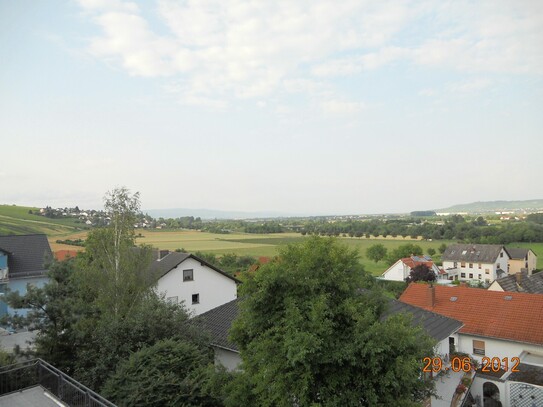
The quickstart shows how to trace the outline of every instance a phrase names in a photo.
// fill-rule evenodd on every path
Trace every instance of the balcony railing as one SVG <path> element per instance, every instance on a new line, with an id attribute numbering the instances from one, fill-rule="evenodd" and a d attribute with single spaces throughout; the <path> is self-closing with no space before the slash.
<path id="1" fill-rule="evenodd" d="M 42 387 L 66 405 L 73 407 L 116 407 L 115 405 L 46 362 L 40 359 L 35 359 L 6 366 L 0 368 L 0 397 L 7 394 L 33 387 L 38 386 Z"/>

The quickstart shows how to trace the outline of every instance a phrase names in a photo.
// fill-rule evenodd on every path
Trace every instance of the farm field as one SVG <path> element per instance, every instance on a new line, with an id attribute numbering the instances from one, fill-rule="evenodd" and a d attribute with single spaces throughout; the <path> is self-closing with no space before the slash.
<path id="1" fill-rule="evenodd" d="M 29 214 L 29 210 L 39 210 L 39 208 L 7 205 L 0 205 L 0 234 L 26 234 L 43 233 L 49 236 L 62 236 L 73 233 L 79 229 L 75 224 L 73 219 L 52 219 L 37 215 Z"/>
<path id="2" fill-rule="evenodd" d="M 308 238 L 297 233 L 263 234 L 248 234 L 244 233 L 218 234 L 188 230 L 178 230 L 174 231 L 162 230 L 149 230 L 137 229 L 136 233 L 142 236 L 137 238 L 137 244 L 149 244 L 156 248 L 173 250 L 180 249 L 192 252 L 200 251 L 218 254 L 233 253 L 238 255 L 263 256 L 272 257 L 278 253 L 278 248 L 282 245 L 299 242 Z M 455 241 L 427 241 L 404 238 L 361 238 L 339 237 L 340 241 L 359 252 L 361 262 L 367 271 L 374 275 L 379 275 L 389 266 L 383 261 L 376 263 L 365 257 L 366 249 L 373 244 L 382 243 L 389 251 L 409 242 L 420 245 L 426 253 L 429 248 L 437 249 L 442 243 L 451 244 Z M 85 239 L 87 231 L 79 231 L 73 234 L 74 228 L 47 222 L 43 222 L 37 225 L 38 231 L 24 233 L 45 233 L 49 236 L 49 240 L 53 251 L 65 249 L 74 250 L 84 250 L 80 247 L 55 243 L 59 239 Z M 512 243 L 509 247 L 530 247 L 538 256 L 538 268 L 543 269 L 543 243 Z M 0 213 L 0 229 L 4 224 L 5 220 Z M 433 258 L 439 261 L 439 255 Z"/>
<path id="3" fill-rule="evenodd" d="M 157 231 L 137 230 L 143 236 L 136 239 L 139 244 L 148 244 L 161 249 L 193 251 L 213 252 L 217 254 L 234 253 L 238 255 L 263 256 L 271 257 L 278 253 L 278 248 L 282 245 L 299 242 L 308 238 L 297 233 L 263 234 L 216 234 L 194 231 Z M 383 238 L 384 239 L 348 238 L 338 237 L 340 241 L 359 252 L 361 262 L 367 271 L 375 275 L 381 274 L 388 266 L 385 261 L 376 263 L 365 258 L 365 252 L 368 247 L 377 243 L 381 243 L 390 250 L 408 242 L 416 243 L 426 250 L 431 247 L 437 251 L 438 246 L 444 243 L 449 244 L 449 241 L 439 241 L 432 242 L 419 240 Z"/>

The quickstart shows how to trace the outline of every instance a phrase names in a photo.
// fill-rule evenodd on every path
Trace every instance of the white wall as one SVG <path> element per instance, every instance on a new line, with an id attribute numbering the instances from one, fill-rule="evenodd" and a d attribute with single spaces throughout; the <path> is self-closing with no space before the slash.
<path id="1" fill-rule="evenodd" d="M 187 309 L 193 313 L 193 315 L 198 315 L 217 307 L 237 298 L 237 285 L 235 281 L 227 277 L 189 257 L 175 268 L 159 279 L 156 290 L 160 293 L 165 293 L 166 298 L 177 297 L 177 302 L 184 302 Z M 193 269 L 193 281 L 183 281 L 183 270 Z M 199 294 L 199 304 L 192 304 L 192 294 Z"/>
<path id="2" fill-rule="evenodd" d="M 220 364 L 225 367 L 228 371 L 232 371 L 237 370 L 241 362 L 241 358 L 239 353 L 221 348 L 218 347 L 214 347 L 215 360 L 215 364 Z"/>
<path id="3" fill-rule="evenodd" d="M 477 360 L 481 361 L 484 356 L 491 357 L 489 358 L 497 357 L 501 359 L 506 358 L 519 357 L 523 351 L 527 351 L 533 353 L 543 354 L 543 346 L 534 345 L 522 343 L 469 335 L 461 333 L 459 336 L 459 343 L 457 347 L 458 351 L 470 354 Z M 473 354 L 473 340 L 484 341 L 485 343 L 485 355 L 477 355 Z"/>
<path id="4" fill-rule="evenodd" d="M 400 281 L 405 281 L 405 279 L 409 273 L 408 267 L 400 260 L 399 260 L 391 266 L 388 270 L 384 272 L 382 276 L 385 280 Z"/>

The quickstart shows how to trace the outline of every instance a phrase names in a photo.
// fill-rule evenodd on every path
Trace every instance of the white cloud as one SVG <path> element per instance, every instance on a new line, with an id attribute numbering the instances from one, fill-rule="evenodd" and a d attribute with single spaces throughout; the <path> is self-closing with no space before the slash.
<path id="1" fill-rule="evenodd" d="M 451 84 L 448 86 L 448 90 L 453 93 L 464 94 L 479 92 L 480 91 L 487 88 L 493 84 L 493 81 L 487 78 L 473 78 L 465 81 L 460 82 Z"/>
<path id="2" fill-rule="evenodd" d="M 452 69 L 469 73 L 543 74 L 543 48 L 540 44 L 543 37 L 543 3 L 525 0 L 513 1 L 502 0 L 473 2 L 468 0 L 441 2 L 386 0 L 378 2 L 367 0 L 304 0 L 293 2 L 234 0 L 158 0 L 155 11 L 157 19 L 151 21 L 135 3 L 118 0 L 80 0 L 80 5 L 101 29 L 101 34 L 91 40 L 90 50 L 93 55 L 119 65 L 133 76 L 175 78 L 175 89 L 186 103 L 223 105 L 233 98 L 266 98 L 278 91 L 290 92 L 303 84 L 295 83 L 310 73 L 313 77 L 326 78 L 341 75 L 352 75 L 379 68 L 397 61 L 404 61 L 431 69 Z M 329 82 L 324 83 L 308 80 L 305 93 L 322 95 L 322 87 L 334 88 Z M 151 23 L 164 25 L 159 32 Z M 331 101 L 342 97 L 327 95 Z"/>
<path id="3" fill-rule="evenodd" d="M 330 100 L 321 102 L 320 106 L 323 112 L 328 114 L 337 115 L 349 115 L 359 113 L 366 109 L 367 107 L 364 103 L 340 100 Z"/>

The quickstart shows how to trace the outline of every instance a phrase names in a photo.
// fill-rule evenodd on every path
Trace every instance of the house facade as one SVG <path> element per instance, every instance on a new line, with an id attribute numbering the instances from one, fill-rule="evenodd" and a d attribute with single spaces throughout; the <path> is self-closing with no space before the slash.
<path id="1" fill-rule="evenodd" d="M 454 244 L 448 246 L 442 256 L 443 268 L 448 275 L 448 279 L 462 281 L 479 282 L 489 284 L 498 278 L 508 275 L 507 269 L 510 257 L 504 246 L 500 245 L 468 244 Z"/>
<path id="2" fill-rule="evenodd" d="M 536 270 L 537 264 L 537 257 L 535 253 L 530 249 L 522 248 L 507 248 L 510 258 L 508 262 L 508 268 L 509 274 L 514 274 L 519 273 L 524 270 L 527 270 L 528 275 L 530 275 Z"/>
<path id="3" fill-rule="evenodd" d="M 475 375 L 470 392 L 475 399 L 479 398 L 483 402 L 482 406 L 532 406 L 531 402 L 543 399 L 543 296 L 538 294 L 499 292 L 460 286 L 461 287 L 430 286 L 422 284 L 411 284 L 400 297 L 400 301 L 461 321 L 464 325 L 458 332 L 457 350 L 467 354 L 481 363 L 481 367 L 490 360 L 494 363 L 495 371 L 485 372 L 480 368 Z M 512 372 L 517 359 L 520 364 L 528 365 L 518 372 Z M 527 374 L 528 370 L 534 374 Z M 543 404 L 532 404 L 538 406 Z"/>
<path id="4" fill-rule="evenodd" d="M 387 269 L 381 276 L 381 279 L 395 281 L 406 281 L 406 279 L 414 268 L 420 265 L 424 265 L 433 271 L 436 276 L 436 280 L 442 280 L 446 282 L 445 272 L 436 265 L 429 256 L 411 256 L 409 257 L 400 259 Z"/>
<path id="5" fill-rule="evenodd" d="M 11 291 L 15 291 L 22 295 L 26 293 L 28 285 L 39 287 L 43 286 L 48 280 L 47 273 L 47 265 L 52 259 L 53 255 L 48 241 L 46 235 L 42 234 L 32 234 L 30 235 L 16 235 L 0 236 L 0 316 L 7 314 L 25 315 L 28 311 L 27 309 L 14 309 L 10 307 L 1 299 L 8 289 Z"/>
<path id="6" fill-rule="evenodd" d="M 189 312 L 193 315 L 198 315 L 231 301 L 237 298 L 237 286 L 239 280 L 198 257 L 189 253 L 170 252 L 152 263 L 152 270 L 157 276 L 156 291 L 165 295 L 166 300 L 175 303 L 183 303 Z"/>

